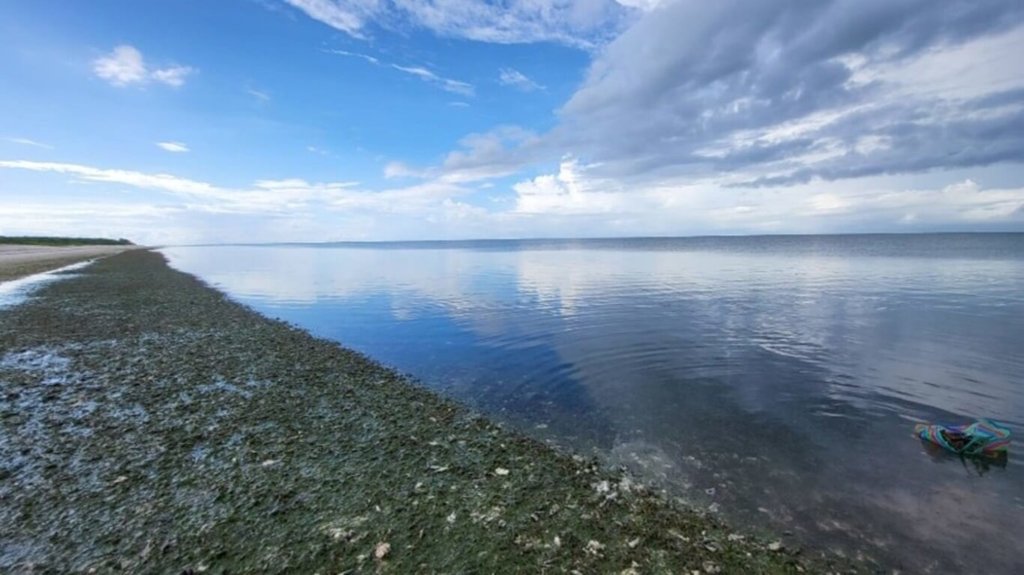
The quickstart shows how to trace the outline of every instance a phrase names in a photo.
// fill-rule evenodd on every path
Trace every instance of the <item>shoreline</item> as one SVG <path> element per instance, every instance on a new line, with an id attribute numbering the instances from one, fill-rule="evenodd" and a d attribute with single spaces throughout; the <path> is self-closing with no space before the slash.
<path id="1" fill-rule="evenodd" d="M 734 530 L 717 519 L 680 506 L 620 475 L 502 428 L 360 354 L 250 310 L 187 274 L 170 269 L 160 253 L 135 250 L 92 263 L 77 276 L 42 287 L 30 301 L 0 312 L 0 560 L 0 571 L 274 572 L 562 572 L 811 573 L 857 569 L 841 558 L 790 550 Z"/>
<path id="2" fill-rule="evenodd" d="M 49 246 L 0 243 L 0 283 L 57 269 L 75 263 L 99 257 L 109 256 L 131 249 L 140 249 L 135 246 L 89 245 L 73 246 Z"/>

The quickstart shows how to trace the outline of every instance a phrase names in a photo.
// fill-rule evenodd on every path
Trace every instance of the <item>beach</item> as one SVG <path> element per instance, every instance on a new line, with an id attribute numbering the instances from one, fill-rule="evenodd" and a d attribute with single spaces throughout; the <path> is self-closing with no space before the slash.
<path id="1" fill-rule="evenodd" d="M 780 543 L 769 535 L 744 532 L 642 486 L 626 474 L 513 433 L 421 387 L 364 356 L 247 309 L 189 275 L 169 269 L 160 253 L 136 250 L 97 261 L 68 279 L 42 287 L 30 301 L 0 313 L 0 572 L 382 572 L 779 573 L 856 571 L 847 561 Z"/>
<path id="2" fill-rule="evenodd" d="M 0 244 L 0 282 L 55 269 L 84 260 L 116 254 L 129 249 L 134 249 L 134 246 L 108 245 L 56 246 L 25 245 L 17 244 Z"/>

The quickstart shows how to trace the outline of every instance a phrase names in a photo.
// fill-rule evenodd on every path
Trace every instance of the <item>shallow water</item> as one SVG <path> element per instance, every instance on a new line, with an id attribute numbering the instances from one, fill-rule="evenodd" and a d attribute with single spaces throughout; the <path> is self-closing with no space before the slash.
<path id="1" fill-rule="evenodd" d="M 94 260 L 87 260 L 61 267 L 56 269 L 2 282 L 0 282 L 0 309 L 15 306 L 27 300 L 34 291 L 49 283 L 71 277 L 71 273 L 90 265 Z"/>
<path id="2" fill-rule="evenodd" d="M 843 550 L 915 572 L 978 571 L 1009 573 L 1024 571 L 1015 536 L 1024 526 L 1024 470 L 1013 450 L 1005 466 L 979 466 L 929 450 L 910 435 L 918 421 L 960 422 L 987 416 L 1009 424 L 1019 438 L 1024 425 L 1024 237 L 1019 235 L 849 236 L 562 241 L 359 244 L 167 248 L 173 266 L 196 275 L 267 315 L 285 319 L 414 375 L 425 384 L 533 434 L 579 450 L 593 450 L 696 504 L 749 527 L 791 533 L 792 543 Z"/>

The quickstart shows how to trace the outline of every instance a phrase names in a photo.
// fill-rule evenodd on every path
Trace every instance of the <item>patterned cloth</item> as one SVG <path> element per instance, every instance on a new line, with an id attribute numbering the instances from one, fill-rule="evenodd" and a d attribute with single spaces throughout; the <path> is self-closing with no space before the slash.
<path id="1" fill-rule="evenodd" d="M 969 425 L 946 426 L 937 424 L 931 425 L 919 424 L 915 426 L 915 434 L 922 439 L 936 444 L 954 453 L 971 456 L 996 456 L 1007 451 L 1010 444 L 1011 430 L 1004 425 L 990 420 L 981 420 Z"/>

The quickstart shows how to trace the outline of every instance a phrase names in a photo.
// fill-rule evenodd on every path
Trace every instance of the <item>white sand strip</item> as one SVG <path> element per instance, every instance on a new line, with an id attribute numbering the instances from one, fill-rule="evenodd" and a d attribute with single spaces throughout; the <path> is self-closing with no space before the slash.
<path id="1" fill-rule="evenodd" d="M 119 253 L 128 249 L 135 249 L 137 246 L 110 246 L 106 245 L 92 246 L 72 246 L 64 247 L 0 244 L 0 282 L 7 281 L 33 274 L 56 269 L 78 261 L 82 261 Z"/>

